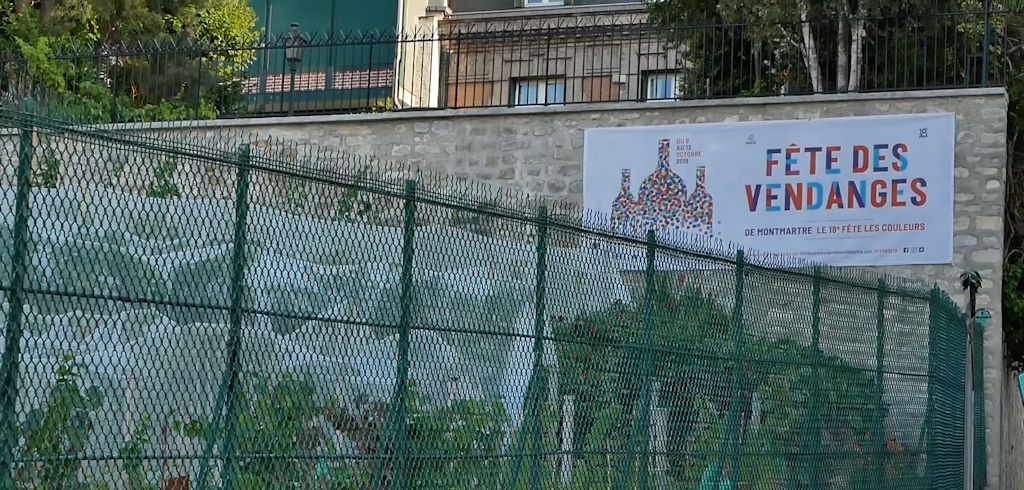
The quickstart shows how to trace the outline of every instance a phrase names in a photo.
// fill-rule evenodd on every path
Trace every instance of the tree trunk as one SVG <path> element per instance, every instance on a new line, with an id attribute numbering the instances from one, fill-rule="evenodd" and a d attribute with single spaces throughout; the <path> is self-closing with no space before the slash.
<path id="1" fill-rule="evenodd" d="M 41 0 L 41 17 L 45 20 L 49 19 L 53 15 L 56 5 L 56 0 Z"/>
<path id="2" fill-rule="evenodd" d="M 23 13 L 26 9 L 26 8 L 30 6 L 30 0 L 15 0 L 14 5 L 14 9 L 16 13 Z"/>
<path id="3" fill-rule="evenodd" d="M 837 18 L 837 92 L 845 92 L 849 90 L 850 63 L 849 46 L 848 42 L 849 34 L 849 20 L 848 16 L 849 8 L 846 1 L 841 1 Z"/>
<path id="4" fill-rule="evenodd" d="M 773 52 L 773 61 L 769 64 L 771 73 L 781 81 L 780 91 L 780 95 L 787 95 L 789 92 L 789 87 L 790 83 L 789 72 L 786 64 L 781 62 L 783 58 L 781 42 L 777 41 Z M 778 68 L 779 65 L 783 67 L 781 73 Z"/>
<path id="5" fill-rule="evenodd" d="M 754 64 L 754 69 L 755 85 L 759 90 L 762 80 L 762 56 L 761 49 L 762 47 L 760 42 L 754 42 L 752 45 L 752 57 Z"/>
<path id="6" fill-rule="evenodd" d="M 820 93 L 822 90 L 822 84 L 821 73 L 815 38 L 808 20 L 809 12 L 809 8 L 805 0 L 800 0 L 799 4 L 803 43 L 803 50 L 804 58 L 811 84 L 814 93 Z"/>
<path id="7" fill-rule="evenodd" d="M 865 2 L 862 1 L 856 18 L 852 24 L 850 58 L 850 74 L 848 87 L 850 92 L 854 92 L 858 90 L 860 81 L 861 71 L 863 60 L 863 41 L 866 34 L 865 25 L 866 10 L 864 6 Z"/>

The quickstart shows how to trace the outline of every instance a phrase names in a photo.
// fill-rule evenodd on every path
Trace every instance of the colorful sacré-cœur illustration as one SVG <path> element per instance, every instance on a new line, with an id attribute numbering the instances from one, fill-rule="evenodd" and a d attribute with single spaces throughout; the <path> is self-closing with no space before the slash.
<path id="1" fill-rule="evenodd" d="M 682 231 L 710 236 L 713 228 L 713 200 L 705 185 L 706 168 L 702 166 L 696 169 L 696 185 L 694 191 L 688 194 L 685 181 L 669 167 L 671 142 L 663 138 L 659 143 L 659 152 L 657 168 L 642 182 L 637 199 L 633 195 L 631 189 L 631 169 L 623 169 L 621 175 L 620 192 L 612 203 L 611 210 L 612 227 L 615 231 L 626 234 L 642 233 L 648 230 L 663 231 Z"/>

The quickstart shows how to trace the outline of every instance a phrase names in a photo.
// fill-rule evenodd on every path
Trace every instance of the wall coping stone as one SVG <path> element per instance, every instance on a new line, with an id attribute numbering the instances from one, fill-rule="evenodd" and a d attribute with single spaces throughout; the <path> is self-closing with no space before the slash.
<path id="1" fill-rule="evenodd" d="M 382 113 L 288 116 L 206 120 L 195 120 L 183 122 L 126 123 L 103 125 L 107 127 L 125 130 L 145 129 L 214 128 L 238 128 L 268 126 L 374 122 L 402 120 L 444 119 L 478 117 L 503 117 L 609 112 L 648 111 L 675 109 L 721 107 L 789 105 L 798 104 L 884 101 L 988 96 L 1009 98 L 1004 87 L 982 88 L 905 91 L 760 97 L 648 102 L 619 102 L 587 103 L 558 106 L 505 107 L 432 110 L 413 110 Z"/>

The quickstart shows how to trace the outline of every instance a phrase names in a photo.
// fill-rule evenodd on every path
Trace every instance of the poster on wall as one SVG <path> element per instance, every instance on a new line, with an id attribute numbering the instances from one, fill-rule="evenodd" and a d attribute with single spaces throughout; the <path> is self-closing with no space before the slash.
<path id="1" fill-rule="evenodd" d="M 955 114 L 922 114 L 804 120 L 589 129 L 584 134 L 584 208 L 609 215 L 614 231 L 639 236 L 652 229 L 661 234 L 685 233 L 697 238 L 733 243 L 753 253 L 773 254 L 834 266 L 873 266 L 953 263 L 953 184 L 955 132 Z"/>

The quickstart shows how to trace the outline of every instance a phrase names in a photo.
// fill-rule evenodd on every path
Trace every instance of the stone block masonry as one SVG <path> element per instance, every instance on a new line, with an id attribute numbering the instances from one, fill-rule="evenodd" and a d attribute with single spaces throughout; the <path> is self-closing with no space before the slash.
<path id="1" fill-rule="evenodd" d="M 1006 488 L 1001 481 L 1003 447 L 1011 443 L 1000 436 L 1002 399 L 1006 387 L 1001 329 L 1001 288 L 1006 151 L 1007 95 L 1003 89 L 973 89 L 963 90 L 809 96 L 658 103 L 591 104 L 557 107 L 504 108 L 471 110 L 237 120 L 200 123 L 215 132 L 229 126 L 287 140 L 400 161 L 424 169 L 576 203 L 582 203 L 584 130 L 588 128 L 882 115 L 910 113 L 949 112 L 956 113 L 954 264 L 885 268 L 884 272 L 935 282 L 963 304 L 967 303 L 958 285 L 958 276 L 962 271 L 979 270 L 986 282 L 978 300 L 979 307 L 988 309 L 994 315 L 985 339 L 985 384 L 989 489 Z"/>
<path id="2" fill-rule="evenodd" d="M 1024 467 L 1021 463 L 1024 459 L 1024 402 L 1020 385 L 1017 377 L 1021 373 L 1009 372 L 1006 377 L 1006 384 L 1003 397 L 1004 411 L 1002 421 L 1003 425 L 1002 440 L 1002 467 L 1001 482 L 1002 488 L 1011 489 L 1017 489 L 1024 488 Z"/>

